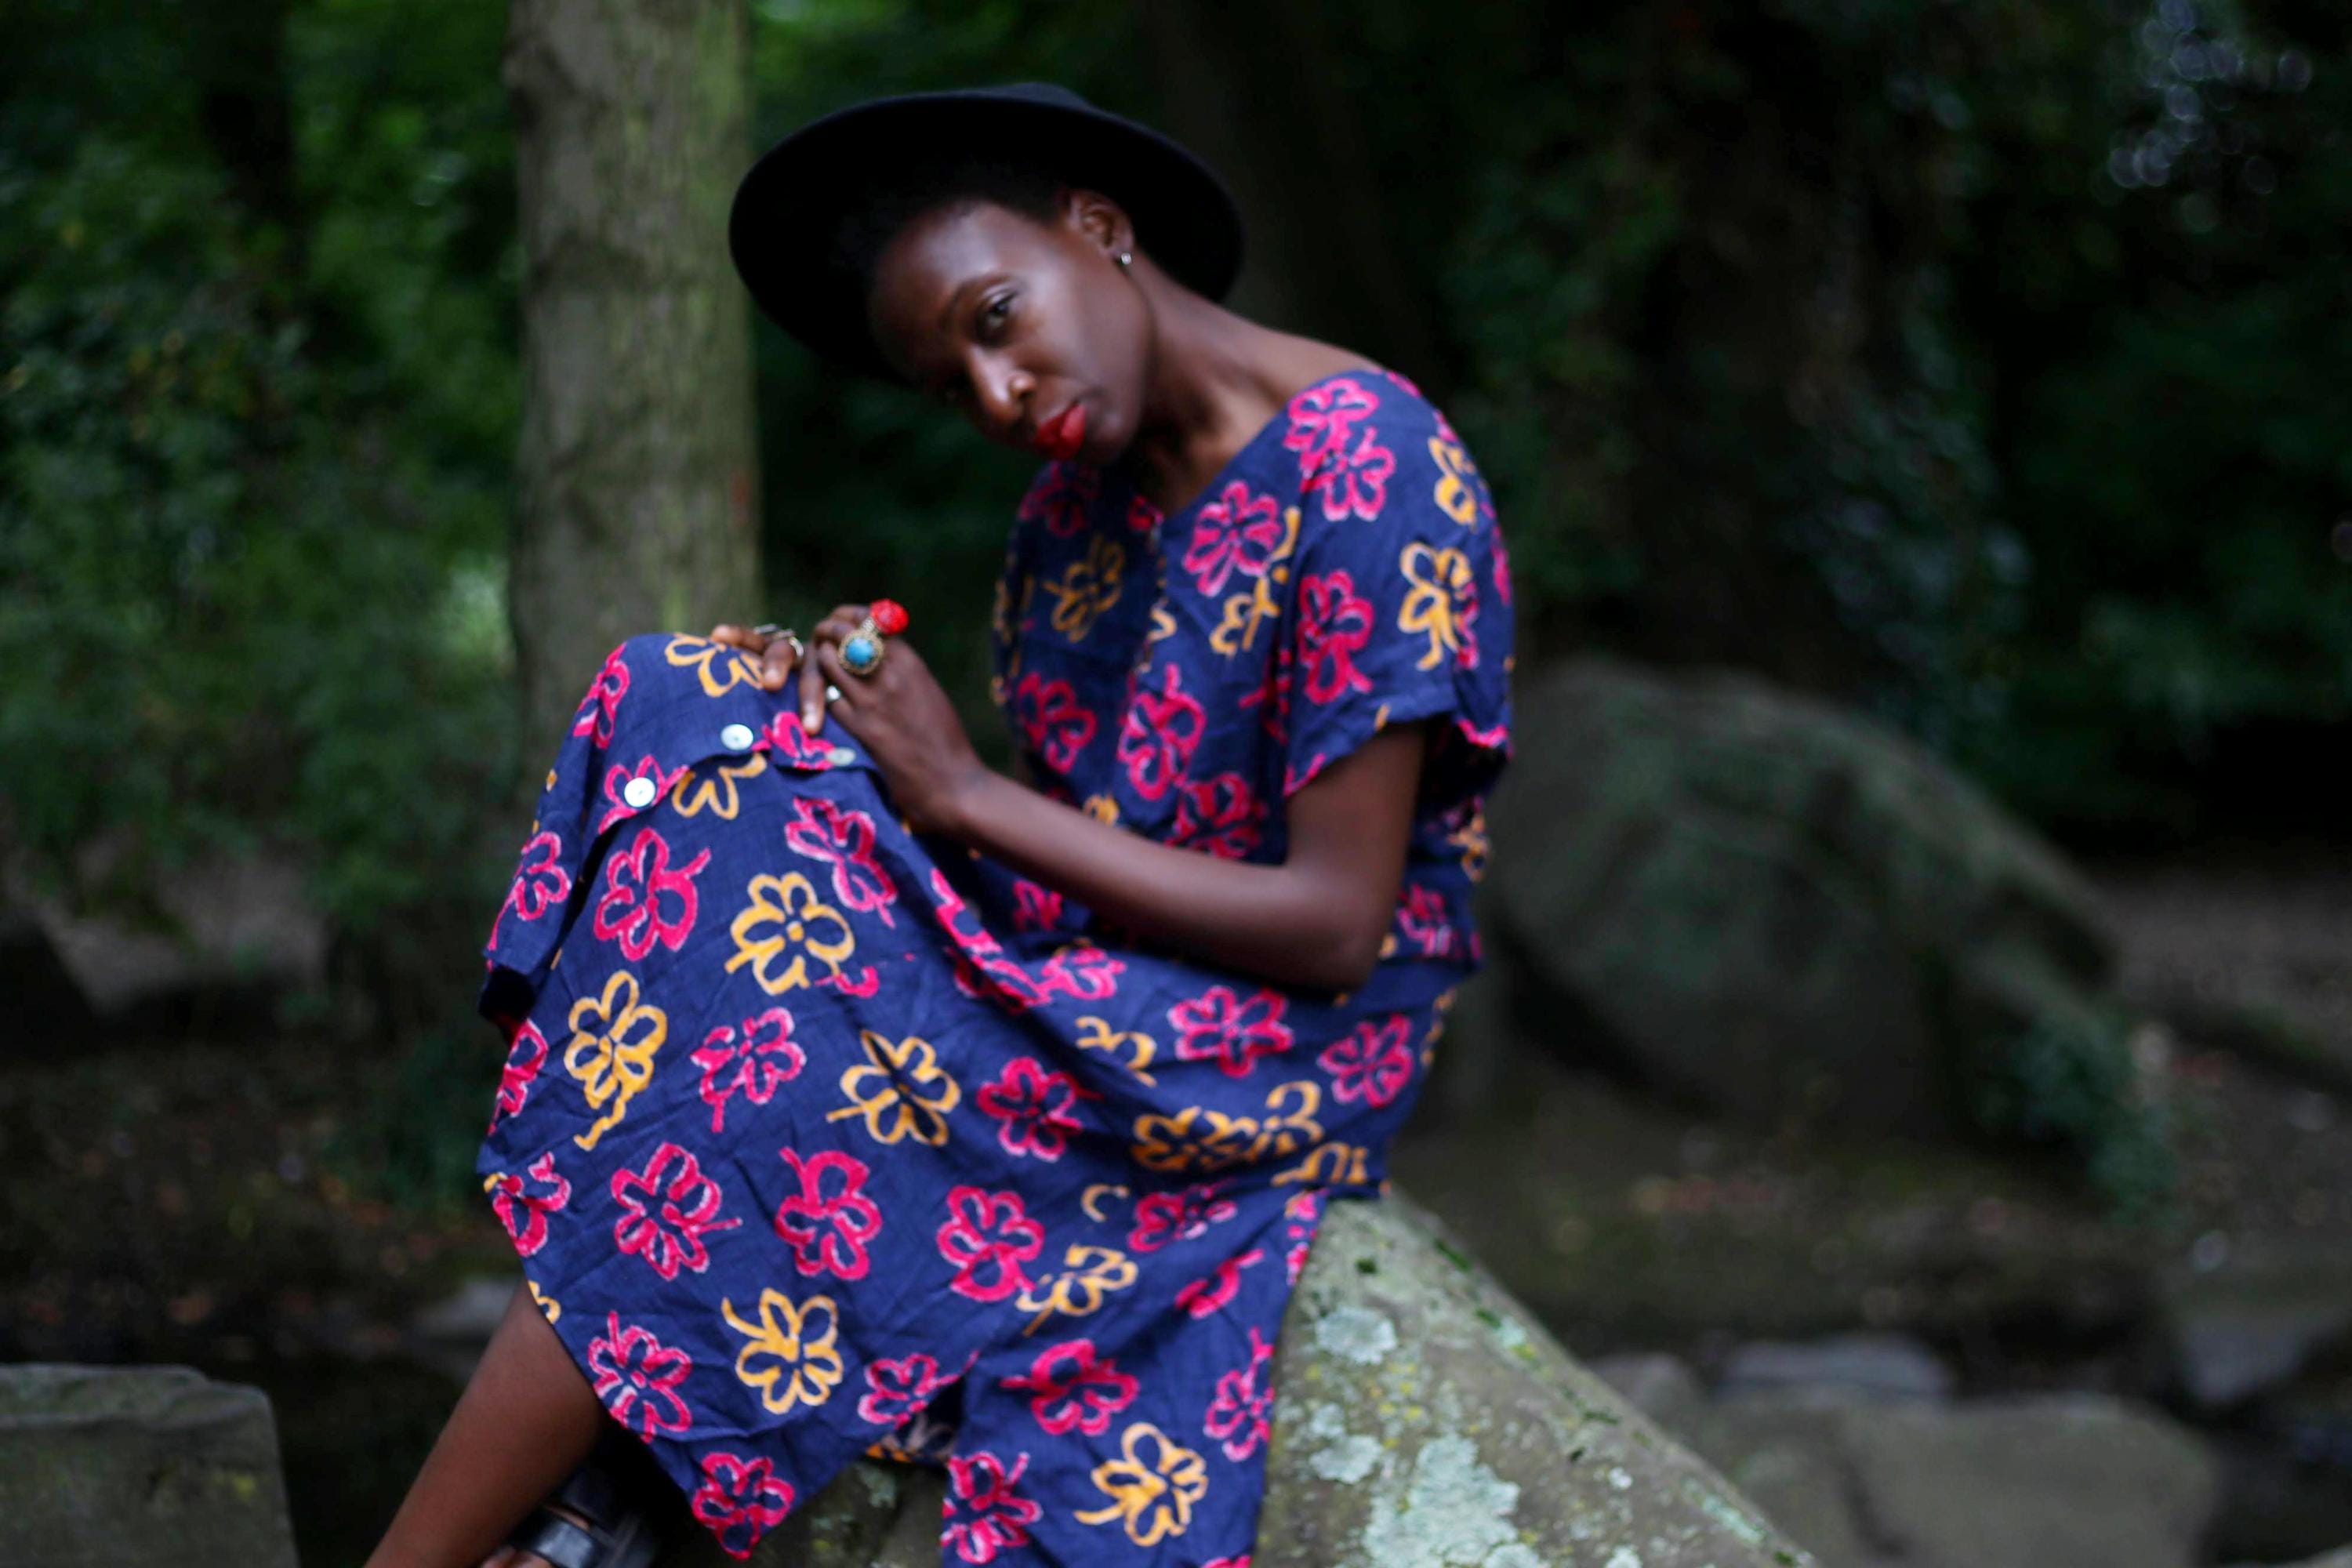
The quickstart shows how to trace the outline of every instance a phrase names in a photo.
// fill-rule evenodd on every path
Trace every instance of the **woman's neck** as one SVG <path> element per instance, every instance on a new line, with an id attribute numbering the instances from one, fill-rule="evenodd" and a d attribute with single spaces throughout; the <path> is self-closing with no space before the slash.
<path id="1" fill-rule="evenodd" d="M 1186 289 L 1154 290 L 1152 348 L 1142 422 L 1118 462 L 1139 493 L 1164 512 L 1193 497 L 1279 412 L 1297 391 L 1326 375 L 1365 363 L 1362 358 L 1327 343 L 1261 326 Z"/>

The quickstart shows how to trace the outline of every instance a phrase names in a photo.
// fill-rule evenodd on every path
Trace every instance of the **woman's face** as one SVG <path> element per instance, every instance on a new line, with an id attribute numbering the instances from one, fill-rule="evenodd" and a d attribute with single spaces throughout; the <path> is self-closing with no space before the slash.
<path id="1" fill-rule="evenodd" d="M 878 260 L 868 304 L 869 325 L 884 357 L 921 391 L 955 405 L 991 440 L 1043 456 L 1107 464 L 1132 440 L 1143 402 L 1150 318 L 1139 290 L 1113 259 L 1132 243 L 1126 218 L 1112 203 L 1089 192 L 1065 191 L 1060 220 L 1046 224 L 991 202 L 975 201 L 934 210 L 910 222 L 894 237 Z"/>

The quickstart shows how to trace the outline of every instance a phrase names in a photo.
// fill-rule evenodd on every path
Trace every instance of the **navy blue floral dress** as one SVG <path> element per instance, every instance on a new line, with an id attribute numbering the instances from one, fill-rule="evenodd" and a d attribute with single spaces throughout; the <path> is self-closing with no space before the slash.
<path id="1" fill-rule="evenodd" d="M 1376 973 L 1350 994 L 1311 994 L 1142 944 L 1061 894 L 896 816 L 873 760 L 836 721 L 812 738 L 742 655 L 691 636 L 643 636 L 614 650 L 580 707 L 492 932 L 482 1008 L 507 1030 L 510 1049 L 478 1168 L 541 1308 L 614 1418 L 644 1439 L 725 1548 L 740 1554 L 861 1452 L 930 1460 L 947 1468 L 946 1563 L 1245 1563 L 1254 1542 L 1270 1424 L 1272 1346 L 1327 1196 L 1374 1194 L 1457 985 L 1481 961 L 1467 901 L 1486 854 L 1482 800 L 1507 755 L 1512 616 L 1507 563 L 1486 486 L 1446 419 L 1400 376 L 1369 368 L 1327 377 L 1298 392 L 1186 509 L 1164 518 L 1112 470 L 1050 464 L 1021 505 L 994 609 L 994 688 L 1041 789 L 1108 823 L 1211 856 L 1279 862 L 1287 796 L 1388 724 L 1434 720 L 1402 892 Z"/>

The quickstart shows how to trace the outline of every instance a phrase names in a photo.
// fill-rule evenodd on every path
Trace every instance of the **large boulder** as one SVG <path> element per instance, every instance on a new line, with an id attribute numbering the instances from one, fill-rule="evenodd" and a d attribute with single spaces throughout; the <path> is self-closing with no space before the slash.
<path id="1" fill-rule="evenodd" d="M 1280 1390 L 1255 1568 L 1780 1568 L 1812 1563 L 1748 1501 L 1574 1360 L 1412 1205 L 1393 1199 L 1332 1205 L 1279 1339 L 1276 1376 Z M 854 1467 L 759 1548 L 754 1563 L 798 1568 L 935 1568 L 942 1490 L 937 1472 L 864 1462 Z M 706 1535 L 676 1552 L 666 1568 L 714 1568 L 727 1561 Z"/>
<path id="2" fill-rule="evenodd" d="M 2032 1028 L 2097 1028 L 2114 953 L 2094 892 L 2054 852 L 1922 748 L 1862 717 L 1737 674 L 1668 676 L 1603 658 L 1577 658 L 1530 683 L 1519 697 L 1520 756 L 1491 803 L 1496 855 L 1488 909 L 1518 1014 L 1545 1019 L 1544 1035 L 1721 1113 L 1768 1125 L 1796 1112 L 1873 1130 L 1937 1133 L 1966 1125 L 1968 1079 Z"/>
<path id="3" fill-rule="evenodd" d="M 296 1561 L 271 1411 L 266 1396 L 251 1387 L 215 1384 L 190 1368 L 168 1366 L 102 1367 L 34 1363 L 0 1366 L 0 1563 L 58 1568 L 174 1568 L 195 1563 L 237 1564 L 241 1568 L 293 1568 Z"/>
<path id="4" fill-rule="evenodd" d="M 1836 1382 L 1707 1399 L 1673 1358 L 1640 1357 L 1601 1363 L 1623 1390 L 1807 1543 L 1825 1568 L 2182 1568 L 2197 1563 L 2219 1500 L 2221 1466 L 2191 1432 L 2151 1410 L 2103 1395 L 2063 1394 L 1961 1401 L 1890 1398 Z"/>

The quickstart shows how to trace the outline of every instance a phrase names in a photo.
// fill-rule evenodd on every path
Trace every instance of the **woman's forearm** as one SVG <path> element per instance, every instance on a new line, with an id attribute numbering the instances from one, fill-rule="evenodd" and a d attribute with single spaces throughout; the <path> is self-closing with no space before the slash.
<path id="1" fill-rule="evenodd" d="M 1353 917 L 1346 899 L 1299 867 L 1231 861 L 1140 837 L 989 770 L 966 789 L 952 837 L 1056 891 L 1076 899 L 1110 921 L 1187 952 L 1295 987 L 1339 992 L 1360 983 L 1374 959 L 1360 941 L 1365 922 Z"/>

